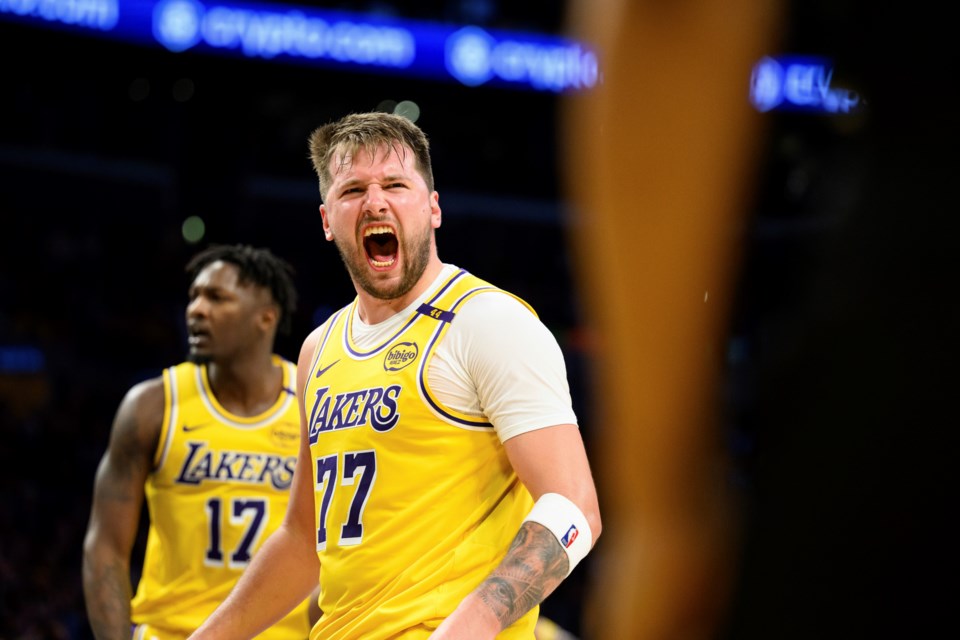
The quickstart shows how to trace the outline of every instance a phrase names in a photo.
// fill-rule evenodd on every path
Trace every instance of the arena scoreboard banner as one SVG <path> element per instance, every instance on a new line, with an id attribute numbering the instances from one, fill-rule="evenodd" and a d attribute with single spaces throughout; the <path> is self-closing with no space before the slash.
<path id="1" fill-rule="evenodd" d="M 497 31 L 474 26 L 452 25 L 280 4 L 209 0 L 0 0 L 0 19 L 44 28 L 59 29 L 149 46 L 161 46 L 175 53 L 193 51 L 297 63 L 462 83 L 468 86 L 497 86 L 558 93 L 593 88 L 601 79 L 596 53 L 587 46 L 572 40 L 543 34 Z"/>

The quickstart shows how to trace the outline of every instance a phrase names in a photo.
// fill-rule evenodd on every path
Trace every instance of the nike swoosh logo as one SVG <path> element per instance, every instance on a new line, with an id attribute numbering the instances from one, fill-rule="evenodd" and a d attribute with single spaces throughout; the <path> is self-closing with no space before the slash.
<path id="1" fill-rule="evenodd" d="M 315 378 L 319 378 L 322 375 L 328 370 L 340 361 L 338 359 L 325 367 L 321 369 L 319 369 L 315 375 Z"/>
<path id="2" fill-rule="evenodd" d="M 212 422 L 206 422 L 208 423 L 203 423 L 196 425 L 189 426 L 185 424 L 181 427 L 183 432 L 190 432 L 198 430 L 209 426 L 213 424 Z"/>

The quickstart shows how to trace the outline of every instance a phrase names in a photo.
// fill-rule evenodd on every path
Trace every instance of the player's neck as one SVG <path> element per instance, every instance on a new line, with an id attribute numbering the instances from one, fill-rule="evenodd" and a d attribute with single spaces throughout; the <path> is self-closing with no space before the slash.
<path id="1" fill-rule="evenodd" d="M 263 412 L 275 403 L 282 387 L 283 375 L 282 367 L 274 365 L 270 352 L 252 357 L 207 363 L 207 371 L 211 387 L 219 403 L 230 412 L 240 416 L 253 416 Z"/>
<path id="2" fill-rule="evenodd" d="M 361 320 L 368 325 L 373 325 L 384 321 L 402 311 L 427 290 L 437 277 L 443 268 L 443 264 L 438 258 L 434 257 L 427 266 L 415 285 L 406 293 L 400 297 L 385 300 L 377 298 L 363 291 L 360 287 L 356 287 L 358 294 L 358 312 Z"/>

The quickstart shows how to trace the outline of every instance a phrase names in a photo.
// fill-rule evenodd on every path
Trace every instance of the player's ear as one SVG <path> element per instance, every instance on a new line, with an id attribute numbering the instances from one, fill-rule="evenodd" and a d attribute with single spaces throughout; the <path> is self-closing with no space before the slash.
<path id="1" fill-rule="evenodd" d="M 280 308 L 275 304 L 268 304 L 263 306 L 257 315 L 257 319 L 258 325 L 265 331 L 271 331 L 276 329 L 278 325 L 280 316 Z"/>
<path id="2" fill-rule="evenodd" d="M 328 213 L 325 207 L 325 205 L 321 204 L 319 210 L 321 215 L 324 232 L 326 240 L 331 241 L 333 240 L 333 237 L 328 218 Z"/>
<path id="3" fill-rule="evenodd" d="M 434 229 L 441 227 L 442 217 L 442 212 L 439 203 L 439 194 L 435 190 L 430 197 L 431 224 Z"/>

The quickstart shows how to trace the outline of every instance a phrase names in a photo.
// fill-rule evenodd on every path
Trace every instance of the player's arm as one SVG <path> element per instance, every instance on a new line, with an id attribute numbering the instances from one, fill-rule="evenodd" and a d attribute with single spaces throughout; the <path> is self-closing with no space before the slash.
<path id="1" fill-rule="evenodd" d="M 83 586 L 88 619 L 97 640 L 117 639 L 129 640 L 131 632 L 130 603 L 132 595 L 130 557 L 138 530 L 144 494 L 144 484 L 152 468 L 152 462 L 159 438 L 163 413 L 163 379 L 157 378 L 132 387 L 121 402 L 115 417 L 108 445 L 96 472 L 91 513 L 84 542 L 83 563 Z"/>
<path id="2" fill-rule="evenodd" d="M 587 553 L 600 534 L 601 524 L 597 497 L 580 433 L 576 425 L 564 424 L 524 433 L 506 441 L 504 445 L 511 464 L 537 503 L 531 516 L 537 519 L 524 522 L 501 563 L 458 607 L 431 636 L 435 640 L 492 638 L 546 598 L 569 574 L 575 563 Z M 565 548 L 560 541 L 569 530 L 568 523 L 577 523 L 578 549 Z"/>
<path id="3" fill-rule="evenodd" d="M 516 301 L 503 295 L 479 296 L 464 307 L 458 319 L 462 338 L 454 338 L 453 357 L 463 363 L 475 385 L 481 405 L 497 428 L 510 463 L 536 502 L 500 564 L 459 606 L 434 634 L 435 640 L 457 638 L 492 638 L 548 596 L 592 547 L 601 530 L 597 496 L 583 442 L 572 411 L 562 354 L 550 331 Z M 496 327 L 510 327 L 510 332 L 498 331 Z"/>
<path id="4" fill-rule="evenodd" d="M 192 636 L 190 640 L 249 637 L 255 636 L 279 620 L 311 594 L 316 595 L 319 570 L 319 561 L 316 554 L 316 527 L 314 515 L 312 464 L 303 403 L 303 395 L 318 334 L 316 330 L 304 341 L 298 362 L 297 391 L 301 422 L 299 455 L 292 483 L 290 500 L 283 523 L 262 545 L 229 595 Z"/>
<path id="5" fill-rule="evenodd" d="M 319 606 L 320 587 L 318 583 L 308 597 L 308 619 L 311 629 L 316 623 L 322 617 L 323 613 Z"/>

